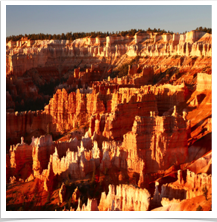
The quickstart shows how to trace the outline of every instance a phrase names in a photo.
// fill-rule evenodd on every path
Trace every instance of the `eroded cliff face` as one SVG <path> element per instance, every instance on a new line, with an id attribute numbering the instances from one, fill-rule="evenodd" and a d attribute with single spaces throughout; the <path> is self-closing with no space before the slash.
<path id="1" fill-rule="evenodd" d="M 24 144 L 27 150 L 26 151 L 18 145 L 10 151 L 11 168 L 15 168 L 17 172 L 29 162 L 32 164 L 32 171 L 34 176 L 41 178 L 41 175 L 45 175 L 44 169 L 46 169 L 50 166 L 54 175 L 60 175 L 65 179 L 69 174 L 71 178 L 84 178 L 88 173 L 93 172 L 94 167 L 100 167 L 101 171 L 114 167 L 120 168 L 140 174 L 142 176 L 147 173 L 156 172 L 159 170 L 165 170 L 172 165 L 182 163 L 186 160 L 188 152 L 187 148 L 188 130 L 188 123 L 174 110 L 172 116 L 165 116 L 163 117 L 157 116 L 151 111 L 151 116 L 135 116 L 132 131 L 123 135 L 124 140 L 116 142 L 113 140 L 102 142 L 102 150 L 98 145 L 102 139 L 96 137 L 99 127 L 95 126 L 94 135 L 90 138 L 87 131 L 80 143 L 77 138 L 64 142 L 53 142 L 50 134 L 35 139 L 33 136 L 31 145 Z M 25 155 L 19 159 L 20 163 L 14 159 L 22 155 L 18 151 L 19 149 L 23 151 Z M 28 158 L 24 157 L 29 153 Z M 98 120 L 94 121 L 96 125 Z"/>
<path id="2" fill-rule="evenodd" d="M 155 191 L 153 199 L 156 205 L 160 206 L 161 204 L 163 207 L 172 205 L 175 203 L 181 203 L 183 200 L 188 199 L 192 199 L 196 197 L 203 196 L 206 198 L 212 194 L 212 176 L 205 173 L 197 174 L 194 173 L 187 169 L 188 170 L 182 171 L 183 170 L 178 170 L 177 175 L 178 178 L 176 182 L 163 184 L 161 187 L 161 194 L 159 191 L 159 184 L 157 181 L 155 187 Z"/>
<path id="3" fill-rule="evenodd" d="M 97 89 L 81 90 L 77 89 L 76 93 L 74 92 L 69 93 L 64 89 L 58 89 L 49 103 L 44 109 L 39 111 L 11 112 L 7 112 L 6 119 L 7 124 L 6 133 L 8 139 L 14 139 L 29 134 L 33 133 L 38 130 L 55 135 L 62 134 L 74 128 L 82 125 L 86 125 L 91 122 L 91 127 L 95 129 L 95 124 L 92 119 L 98 119 L 100 122 L 100 127 L 99 131 L 107 138 L 122 140 L 122 136 L 131 129 L 134 119 L 136 115 L 143 115 L 150 116 L 150 111 L 156 113 L 160 112 L 161 114 L 172 106 L 185 101 L 187 89 L 184 85 L 176 86 L 165 85 L 157 87 L 155 86 L 143 86 L 139 88 L 118 88 L 118 85 L 110 84 L 105 85 L 102 83 L 99 88 L 99 92 L 97 94 Z M 128 121 L 124 121 L 127 117 Z M 93 129 L 91 134 L 93 136 Z"/>
<path id="4" fill-rule="evenodd" d="M 88 65 L 98 61 L 101 61 L 103 57 L 107 58 L 110 60 L 115 60 L 115 58 L 123 56 L 125 54 L 129 56 L 135 56 L 139 55 L 144 56 L 164 56 L 175 55 L 198 56 L 211 56 L 212 51 L 211 48 L 210 36 L 206 33 L 198 31 L 192 31 L 180 36 L 176 34 L 158 35 L 155 33 L 138 33 L 134 36 L 130 37 L 113 37 L 109 36 L 105 38 L 94 38 L 96 39 L 88 38 L 78 39 L 72 42 L 63 40 L 38 40 L 31 43 L 29 49 L 27 43 L 20 46 L 18 41 L 16 45 L 10 44 L 12 42 L 7 43 L 8 48 L 6 53 L 7 55 L 7 74 L 13 73 L 14 75 L 21 76 L 28 69 L 40 67 L 50 67 L 54 66 L 60 73 L 65 69 L 69 69 L 78 64 L 80 59 L 84 59 L 83 64 Z"/>
<path id="5" fill-rule="evenodd" d="M 114 185 L 109 185 L 109 191 L 107 196 L 106 193 L 102 193 L 99 205 L 98 207 L 100 211 L 108 211 L 106 210 L 115 211 L 146 211 L 149 209 L 150 201 L 150 196 L 149 192 L 145 189 L 141 189 L 133 187 L 134 186 L 124 185 L 120 185 L 115 187 Z"/>
<path id="6" fill-rule="evenodd" d="M 130 168 L 136 167 L 137 160 L 138 156 L 141 162 L 142 159 L 145 163 L 144 169 L 138 169 L 137 173 L 143 172 L 145 173 L 156 172 L 159 170 L 164 170 L 170 167 L 171 165 L 183 163 L 186 159 L 188 155 L 188 151 L 187 142 L 188 138 L 187 129 L 187 124 L 182 117 L 175 114 L 172 116 L 165 116 L 163 117 L 155 116 L 151 113 L 151 117 L 136 116 L 132 129 L 132 131 L 127 133 L 124 137 L 123 145 L 124 149 L 128 154 L 127 162 Z"/>
<path id="7" fill-rule="evenodd" d="M 126 185 L 120 185 L 115 187 L 114 185 L 109 185 L 109 190 L 107 196 L 105 192 L 102 193 L 99 205 L 97 204 L 97 200 L 93 199 L 88 199 L 87 204 L 88 205 L 83 204 L 81 208 L 80 205 L 80 200 L 79 198 L 77 211 L 131 211 L 146 211 L 149 209 L 150 201 L 150 196 L 149 192 L 145 189 L 141 189 L 128 185 L 124 184 Z"/>
<path id="8" fill-rule="evenodd" d="M 40 181 L 43 191 L 53 195 L 58 188 L 59 205 L 64 206 L 67 200 L 68 183 L 78 181 L 78 187 L 76 192 L 82 193 L 79 200 L 76 195 L 74 206 L 70 210 L 84 211 L 113 210 L 147 210 L 163 206 L 158 209 L 169 210 L 176 209 L 183 210 L 187 200 L 191 201 L 202 196 L 206 187 L 210 197 L 212 181 L 211 169 L 212 163 L 211 144 L 212 122 L 212 93 L 211 88 L 212 58 L 211 35 L 196 31 L 181 35 L 160 35 L 149 33 L 138 33 L 134 36 L 78 39 L 73 42 L 65 41 L 36 41 L 12 44 L 11 41 L 7 46 L 7 99 L 6 130 L 7 144 L 6 169 L 7 183 L 22 183 Z M 35 101 L 48 102 L 43 108 L 36 111 L 13 112 L 18 105 L 25 107 L 30 97 Z M 119 69 L 124 64 L 128 64 L 128 73 L 121 77 L 112 77 L 113 71 Z M 93 187 L 98 193 L 91 196 L 83 193 L 82 186 Z M 43 87 L 48 87 L 51 82 L 53 93 L 47 91 Z M 56 187 L 61 181 L 62 187 Z"/>

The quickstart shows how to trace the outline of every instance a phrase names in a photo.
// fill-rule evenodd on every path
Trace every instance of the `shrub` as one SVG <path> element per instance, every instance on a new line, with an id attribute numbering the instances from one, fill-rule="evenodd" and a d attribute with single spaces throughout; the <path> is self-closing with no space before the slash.
<path id="1" fill-rule="evenodd" d="M 95 180 L 96 172 L 96 168 L 95 163 L 94 161 L 94 166 L 93 171 L 91 183 L 93 183 Z"/>
<path id="2" fill-rule="evenodd" d="M 202 189 L 203 193 L 203 194 L 206 200 L 207 200 L 207 198 L 208 190 L 206 186 Z"/>
<path id="3" fill-rule="evenodd" d="M 65 184 L 67 187 L 69 185 L 69 181 L 70 180 L 66 179 Z"/>
<path id="4" fill-rule="evenodd" d="M 131 65 L 138 62 L 140 58 L 140 56 L 136 56 L 134 59 L 133 58 L 129 64 L 130 65 Z"/>
<path id="5" fill-rule="evenodd" d="M 46 202 L 49 203 L 50 199 L 50 191 L 49 193 L 48 191 L 47 200 Z"/>
<path id="6" fill-rule="evenodd" d="M 17 210 L 19 211 L 23 211 L 23 207 L 21 207 Z"/>
<path id="7" fill-rule="evenodd" d="M 104 172 L 105 175 L 107 175 L 108 171 L 108 169 L 109 168 L 105 167 Z"/>
<path id="8" fill-rule="evenodd" d="M 68 209 L 70 209 L 72 201 L 71 197 L 70 197 L 67 204 Z"/>
<path id="9" fill-rule="evenodd" d="M 128 73 L 128 64 L 124 64 L 118 69 L 119 73 L 118 71 L 118 77 L 120 78 L 127 75 Z"/>
<path id="10" fill-rule="evenodd" d="M 170 69 L 167 69 L 166 74 L 170 75 L 168 74 L 170 74 Z"/>
<path id="11" fill-rule="evenodd" d="M 202 207 L 199 205 L 196 210 L 197 211 L 203 211 Z"/>

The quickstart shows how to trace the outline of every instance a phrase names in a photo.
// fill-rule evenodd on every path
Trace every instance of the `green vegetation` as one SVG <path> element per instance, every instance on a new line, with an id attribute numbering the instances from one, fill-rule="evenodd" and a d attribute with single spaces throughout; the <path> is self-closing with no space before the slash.
<path id="1" fill-rule="evenodd" d="M 65 34 L 64 33 L 55 35 L 39 33 L 40 34 L 28 34 L 30 35 L 25 34 L 24 36 L 23 35 L 19 35 L 15 36 L 13 35 L 6 38 L 6 42 L 11 41 L 9 40 L 16 41 L 21 40 L 22 37 L 25 37 L 32 40 L 43 40 L 47 39 L 49 40 L 53 39 L 64 40 L 70 40 L 72 41 L 79 38 L 90 37 L 97 37 L 116 36 L 124 36 L 128 35 L 132 36 L 136 34 L 135 33 L 139 31 L 143 31 L 144 32 L 146 30 L 138 29 L 130 29 L 132 30 L 125 31 L 107 32 L 89 32 L 87 33 L 83 32 L 79 32 L 75 33 L 69 32 Z M 151 31 L 151 28 L 150 30 L 147 31 Z"/>
<path id="2" fill-rule="evenodd" d="M 196 210 L 197 211 L 203 211 L 202 207 L 199 205 Z"/>
<path id="3" fill-rule="evenodd" d="M 124 64 L 120 67 L 118 68 L 118 72 L 117 76 L 120 78 L 127 75 L 128 73 L 128 65 L 130 65 L 126 63 Z"/>
<path id="4" fill-rule="evenodd" d="M 48 192 L 46 203 L 49 203 L 50 201 L 50 192 Z"/>
<path id="5" fill-rule="evenodd" d="M 95 163 L 94 161 L 94 166 L 93 171 L 91 183 L 94 183 L 96 174 L 96 168 Z"/>
<path id="6" fill-rule="evenodd" d="M 207 33 L 212 34 L 212 28 L 208 28 L 204 27 L 200 26 L 202 27 L 197 27 L 195 30 L 207 32 Z"/>
<path id="7" fill-rule="evenodd" d="M 207 200 L 207 198 L 208 190 L 206 186 L 202 189 L 203 193 L 203 194 L 206 200 Z"/>
<path id="8" fill-rule="evenodd" d="M 59 34 L 53 34 L 55 35 L 49 34 L 40 33 L 38 34 L 29 34 L 21 35 L 23 34 L 18 35 L 14 35 L 6 37 L 6 42 L 11 41 L 9 40 L 16 41 L 21 40 L 22 37 L 26 37 L 31 40 L 52 40 L 50 39 L 59 40 L 68 40 L 72 41 L 79 38 L 90 37 L 97 37 L 116 36 L 125 36 L 129 35 L 130 36 L 134 36 L 138 31 L 143 32 L 154 32 L 160 34 L 166 33 L 173 34 L 174 32 L 168 30 L 168 31 L 158 28 L 159 29 L 153 28 L 155 29 L 148 28 L 147 30 L 141 29 L 133 29 L 126 31 L 106 32 L 82 32 L 78 32 L 74 33 L 70 32 Z M 208 28 L 204 27 L 200 26 L 202 27 L 198 27 L 194 30 L 203 31 L 212 34 L 212 28 Z M 187 32 L 186 30 L 183 34 Z"/>
<path id="9" fill-rule="evenodd" d="M 178 55 L 175 55 L 171 57 L 174 59 L 176 59 L 182 57 Z"/>
<path id="10" fill-rule="evenodd" d="M 115 78 L 117 76 L 120 78 L 127 75 L 128 73 L 128 66 L 130 65 L 137 64 L 140 58 L 141 57 L 137 56 L 135 58 L 130 61 L 132 62 L 126 63 L 121 66 L 115 71 L 111 74 L 111 78 Z"/>

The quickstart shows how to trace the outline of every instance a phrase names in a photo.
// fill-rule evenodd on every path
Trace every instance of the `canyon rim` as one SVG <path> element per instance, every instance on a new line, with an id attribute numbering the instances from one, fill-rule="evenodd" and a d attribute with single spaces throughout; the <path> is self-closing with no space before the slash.
<path id="1" fill-rule="evenodd" d="M 126 31 L 108 32 L 101 31 L 54 34 L 27 34 L 6 36 L 6 105 L 6 173 L 6 211 L 75 211 L 71 214 L 82 211 L 212 211 L 212 29 L 200 26 L 188 31 L 180 32 L 167 31 L 162 28 L 130 29 Z"/>

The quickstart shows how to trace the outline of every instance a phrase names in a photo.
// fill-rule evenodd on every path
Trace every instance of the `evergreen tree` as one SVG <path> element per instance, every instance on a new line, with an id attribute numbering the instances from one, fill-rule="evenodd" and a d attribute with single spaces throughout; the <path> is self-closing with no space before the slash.
<path id="1" fill-rule="evenodd" d="M 95 179 L 96 169 L 95 163 L 94 161 L 93 171 L 92 178 L 91 182 L 94 183 Z"/>
<path id="2" fill-rule="evenodd" d="M 206 186 L 202 189 L 203 193 L 203 194 L 206 200 L 207 200 L 208 190 Z"/>
<path id="3" fill-rule="evenodd" d="M 102 31 L 94 32 L 96 31 L 87 33 L 84 32 L 76 33 L 69 32 L 60 34 L 53 34 L 55 35 L 39 33 L 40 34 L 26 34 L 23 36 L 22 34 L 15 36 L 13 35 L 6 38 L 6 42 L 12 41 L 16 41 L 21 40 L 21 38 L 25 36 L 26 37 L 29 39 L 34 40 L 39 40 L 37 39 L 43 40 L 45 39 L 50 40 L 52 39 L 57 40 L 55 39 L 64 40 L 68 40 L 72 41 L 79 38 L 89 37 L 90 36 L 94 38 L 98 36 L 100 37 L 113 36 L 126 36 L 128 35 L 133 36 L 139 31 L 143 32 L 146 30 L 140 29 L 130 29 L 132 30 L 124 31 L 119 31 L 113 32 L 115 31 L 109 32 L 100 32 Z M 172 30 L 167 32 L 163 29 L 162 31 L 160 28 L 156 29 L 157 28 L 151 29 L 150 27 L 145 31 L 158 32 L 158 34 L 169 33 L 173 34 Z M 212 28 L 209 28 L 200 26 L 195 29 L 198 31 L 202 31 L 212 34 Z M 186 30 L 183 34 L 187 32 Z"/>

